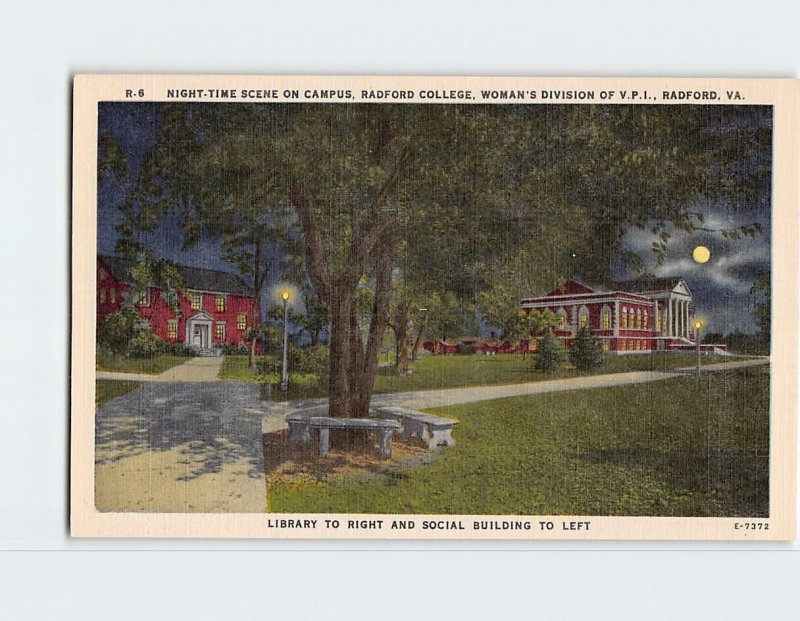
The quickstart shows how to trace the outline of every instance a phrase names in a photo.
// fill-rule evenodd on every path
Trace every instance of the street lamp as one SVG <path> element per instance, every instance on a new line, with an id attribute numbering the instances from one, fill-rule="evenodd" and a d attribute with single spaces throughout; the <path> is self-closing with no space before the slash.
<path id="1" fill-rule="evenodd" d="M 283 290 L 280 295 L 283 303 L 283 347 L 282 368 L 280 389 L 285 392 L 288 388 L 288 359 L 287 355 L 288 347 L 288 303 L 291 293 L 287 290 Z"/>
<path id="2" fill-rule="evenodd" d="M 694 325 L 695 330 L 696 346 L 696 373 L 699 377 L 700 373 L 700 354 L 701 350 L 700 345 L 700 332 L 703 326 L 703 322 L 699 320 L 695 320 Z"/>

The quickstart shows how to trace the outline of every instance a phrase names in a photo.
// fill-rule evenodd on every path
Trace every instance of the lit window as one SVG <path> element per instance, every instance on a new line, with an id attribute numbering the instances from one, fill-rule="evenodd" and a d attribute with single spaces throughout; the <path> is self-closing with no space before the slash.
<path id="1" fill-rule="evenodd" d="M 644 329 L 648 329 L 649 325 L 649 316 L 646 310 L 643 313 L 643 323 L 642 328 Z"/>
<path id="2" fill-rule="evenodd" d="M 621 326 L 624 330 L 628 328 L 628 311 L 626 307 L 623 307 L 622 311 L 621 322 Z"/>
<path id="3" fill-rule="evenodd" d="M 138 302 L 139 305 L 144 306 L 149 306 L 150 302 L 149 288 L 146 288 L 140 295 Z"/>
<path id="4" fill-rule="evenodd" d="M 589 319 L 589 315 L 588 310 L 582 309 L 579 315 L 579 328 L 583 328 L 587 326 Z"/>
<path id="5" fill-rule="evenodd" d="M 601 314 L 601 326 L 604 331 L 610 329 L 611 322 L 610 309 L 604 308 Z"/>
<path id="6" fill-rule="evenodd" d="M 641 312 L 638 308 L 636 311 L 634 328 L 636 329 L 640 329 L 641 327 Z"/>
<path id="7" fill-rule="evenodd" d="M 604 351 L 610 351 L 610 342 L 608 341 L 603 341 L 603 342 L 602 346 Z"/>
<path id="8" fill-rule="evenodd" d="M 99 294 L 99 300 L 102 305 L 106 302 L 106 290 L 105 288 L 101 288 Z"/>
<path id="9" fill-rule="evenodd" d="M 244 313 L 239 313 L 237 316 L 237 329 L 241 331 L 246 329 L 247 327 L 246 314 Z"/>
<path id="10" fill-rule="evenodd" d="M 566 313 L 564 309 L 562 307 L 557 313 L 557 327 L 560 328 L 564 328 L 566 324 Z"/>
<path id="11" fill-rule="evenodd" d="M 225 312 L 226 302 L 226 298 L 223 296 L 216 296 L 215 301 L 215 306 L 216 312 Z"/>
<path id="12" fill-rule="evenodd" d="M 625 351 L 626 349 L 626 341 L 624 340 L 622 340 L 618 343 L 620 343 L 620 349 L 621 351 Z"/>
<path id="13" fill-rule="evenodd" d="M 226 327 L 224 323 L 215 323 L 215 339 L 224 341 L 226 337 Z"/>
<path id="14" fill-rule="evenodd" d="M 189 296 L 190 300 L 191 308 L 195 310 L 201 310 L 202 306 L 202 298 L 201 294 L 197 293 L 190 293 Z"/>
<path id="15" fill-rule="evenodd" d="M 168 339 L 173 340 L 177 339 L 177 320 L 170 320 L 168 323 Z"/>

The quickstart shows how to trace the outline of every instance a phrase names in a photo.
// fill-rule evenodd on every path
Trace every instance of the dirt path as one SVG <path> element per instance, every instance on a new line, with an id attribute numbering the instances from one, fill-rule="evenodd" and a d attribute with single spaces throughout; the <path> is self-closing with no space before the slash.
<path id="1" fill-rule="evenodd" d="M 221 381 L 218 376 L 222 365 L 223 357 L 193 357 L 186 362 L 175 366 L 157 375 L 150 374 L 96 371 L 96 379 L 125 380 L 153 382 L 212 382 Z"/>

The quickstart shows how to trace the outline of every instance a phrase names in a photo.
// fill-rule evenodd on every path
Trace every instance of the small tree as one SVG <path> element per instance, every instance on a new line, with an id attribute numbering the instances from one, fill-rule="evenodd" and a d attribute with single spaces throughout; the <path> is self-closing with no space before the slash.
<path id="1" fill-rule="evenodd" d="M 558 370 L 566 358 L 566 353 L 560 341 L 556 338 L 551 329 L 548 328 L 540 341 L 535 365 L 535 369 L 550 373 Z"/>
<path id="2" fill-rule="evenodd" d="M 580 328 L 573 343 L 569 353 L 571 361 L 579 371 L 585 371 L 600 365 L 602 361 L 602 350 L 600 346 L 591 334 L 588 325 Z"/>

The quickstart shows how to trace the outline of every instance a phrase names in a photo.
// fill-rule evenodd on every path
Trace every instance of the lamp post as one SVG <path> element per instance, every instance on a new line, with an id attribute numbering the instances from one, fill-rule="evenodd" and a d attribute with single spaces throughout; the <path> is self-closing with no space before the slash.
<path id="1" fill-rule="evenodd" d="M 696 375 L 699 376 L 700 374 L 700 355 L 701 351 L 700 344 L 700 332 L 703 326 L 703 322 L 697 319 L 694 323 L 696 343 Z"/>
<path id="2" fill-rule="evenodd" d="M 281 292 L 281 297 L 283 304 L 283 345 L 282 366 L 281 381 L 280 386 L 281 390 L 285 392 L 288 388 L 288 359 L 287 355 L 288 347 L 288 302 L 290 298 L 290 293 L 287 289 Z"/>

